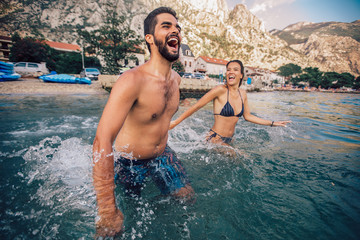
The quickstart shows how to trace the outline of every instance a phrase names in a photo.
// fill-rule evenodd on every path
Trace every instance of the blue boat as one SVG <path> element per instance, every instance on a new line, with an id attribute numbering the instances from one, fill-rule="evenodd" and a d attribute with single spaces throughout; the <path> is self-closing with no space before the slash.
<path id="1" fill-rule="evenodd" d="M 80 84 L 91 84 L 91 80 L 90 79 L 86 77 L 84 78 L 80 78 L 65 74 L 48 74 L 50 75 L 45 75 L 38 77 L 45 82 L 63 83 Z"/>
<path id="2" fill-rule="evenodd" d="M 14 69 L 14 65 L 12 63 L 8 63 L 0 61 L 0 70 L 12 70 Z"/>
<path id="3" fill-rule="evenodd" d="M 12 81 L 17 80 L 22 76 L 14 72 L 14 66 L 12 63 L 8 63 L 0 61 L 0 81 Z"/>
<path id="4" fill-rule="evenodd" d="M 16 73 L 12 73 L 14 74 L 0 74 L 0 81 L 12 81 L 17 80 L 22 76 Z"/>

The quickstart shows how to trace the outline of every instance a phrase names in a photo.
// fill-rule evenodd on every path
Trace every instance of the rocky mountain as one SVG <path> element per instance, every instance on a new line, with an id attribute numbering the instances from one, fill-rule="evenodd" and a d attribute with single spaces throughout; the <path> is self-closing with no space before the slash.
<path id="1" fill-rule="evenodd" d="M 0 29 L 1 33 L 12 33 L 16 31 L 29 35 L 42 36 L 46 39 L 71 43 L 80 43 L 75 30 L 77 25 L 90 30 L 95 29 L 101 26 L 106 4 L 111 4 L 122 15 L 126 17 L 128 23 L 139 35 L 143 36 L 143 20 L 149 11 L 159 6 L 169 6 L 176 10 L 183 30 L 183 43 L 188 44 L 196 57 L 202 55 L 230 60 L 231 59 L 242 59 L 246 65 L 251 66 L 275 69 L 287 63 L 295 63 L 303 67 L 310 66 L 317 66 L 322 70 L 326 70 L 328 65 L 323 56 L 319 56 L 315 45 L 309 43 L 314 50 L 315 57 L 292 45 L 297 44 L 304 44 L 309 37 L 298 37 L 294 43 L 289 44 L 287 39 L 283 38 L 281 34 L 273 35 L 266 31 L 263 24 L 257 17 L 250 13 L 244 5 L 240 4 L 229 10 L 225 0 L 180 0 L 176 1 L 154 0 L 59 0 L 55 1 L 47 0 L 29 0 L 25 1 L 13 1 L 13 7 L 0 16 L 1 25 Z M 349 69 L 343 65 L 344 69 L 337 69 L 338 73 Z M 317 46 L 325 46 L 327 41 Z M 337 59 L 333 58 L 334 64 L 338 63 Z"/>
<path id="2" fill-rule="evenodd" d="M 272 31 L 272 34 L 286 41 L 290 47 L 305 55 L 310 59 L 314 61 L 318 67 L 324 71 L 349 72 L 357 76 L 360 74 L 360 20 L 351 23 L 333 22 L 312 23 L 308 22 L 302 22 L 291 25 L 282 30 Z"/>

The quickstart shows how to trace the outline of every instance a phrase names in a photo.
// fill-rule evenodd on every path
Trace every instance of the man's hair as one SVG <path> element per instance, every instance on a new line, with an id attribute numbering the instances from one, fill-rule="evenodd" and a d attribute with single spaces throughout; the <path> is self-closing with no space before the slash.
<path id="1" fill-rule="evenodd" d="M 239 83 L 239 85 L 240 87 L 244 77 L 244 68 L 243 63 L 239 60 L 233 60 L 229 61 L 226 65 L 226 69 L 230 63 L 235 62 L 239 64 L 241 68 L 241 71 L 242 77 Z"/>
<path id="2" fill-rule="evenodd" d="M 155 9 L 151 12 L 148 15 L 145 19 L 144 22 L 144 36 L 146 36 L 148 34 L 154 35 L 155 27 L 157 23 L 157 15 L 164 13 L 167 13 L 173 15 L 176 19 L 177 20 L 176 12 L 171 8 L 169 7 L 160 7 L 156 9 Z M 146 41 L 147 46 L 150 52 L 150 46 Z"/>

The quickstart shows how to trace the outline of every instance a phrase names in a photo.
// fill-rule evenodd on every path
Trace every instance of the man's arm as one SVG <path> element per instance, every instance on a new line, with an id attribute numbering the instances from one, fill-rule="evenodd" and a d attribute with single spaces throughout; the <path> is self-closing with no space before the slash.
<path id="1" fill-rule="evenodd" d="M 107 103 L 104 110 L 98 126 L 93 146 L 93 182 L 96 194 L 99 219 L 96 224 L 97 226 L 97 234 L 101 236 L 113 236 L 121 230 L 123 223 L 123 215 L 116 206 L 114 191 L 115 187 L 114 178 L 114 162 L 112 145 L 126 118 L 137 97 L 139 90 L 132 73 L 128 74 L 123 74 L 114 85 Z"/>

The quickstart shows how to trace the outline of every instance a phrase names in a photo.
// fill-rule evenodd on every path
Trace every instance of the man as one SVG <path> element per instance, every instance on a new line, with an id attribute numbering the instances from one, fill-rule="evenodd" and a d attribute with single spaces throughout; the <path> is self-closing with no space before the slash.
<path id="1" fill-rule="evenodd" d="M 124 217 L 121 211 L 116 207 L 114 191 L 115 186 L 114 179 L 115 175 L 125 186 L 126 192 L 139 195 L 144 178 L 150 175 L 163 194 L 168 194 L 189 200 L 194 194 L 180 162 L 173 151 L 167 146 L 168 130 L 171 119 L 177 110 L 179 102 L 179 88 L 181 77 L 171 69 L 173 63 L 179 56 L 181 37 L 181 29 L 177 21 L 176 14 L 171 8 L 161 7 L 151 12 L 144 21 L 144 31 L 146 43 L 150 51 L 150 60 L 143 65 L 125 72 L 121 76 L 114 85 L 98 126 L 93 146 L 93 180 L 96 193 L 99 219 L 97 223 L 97 234 L 101 236 L 112 236 L 121 231 Z M 115 174 L 114 169 L 114 161 L 112 145 L 115 141 L 114 148 L 122 156 L 115 161 Z"/>

